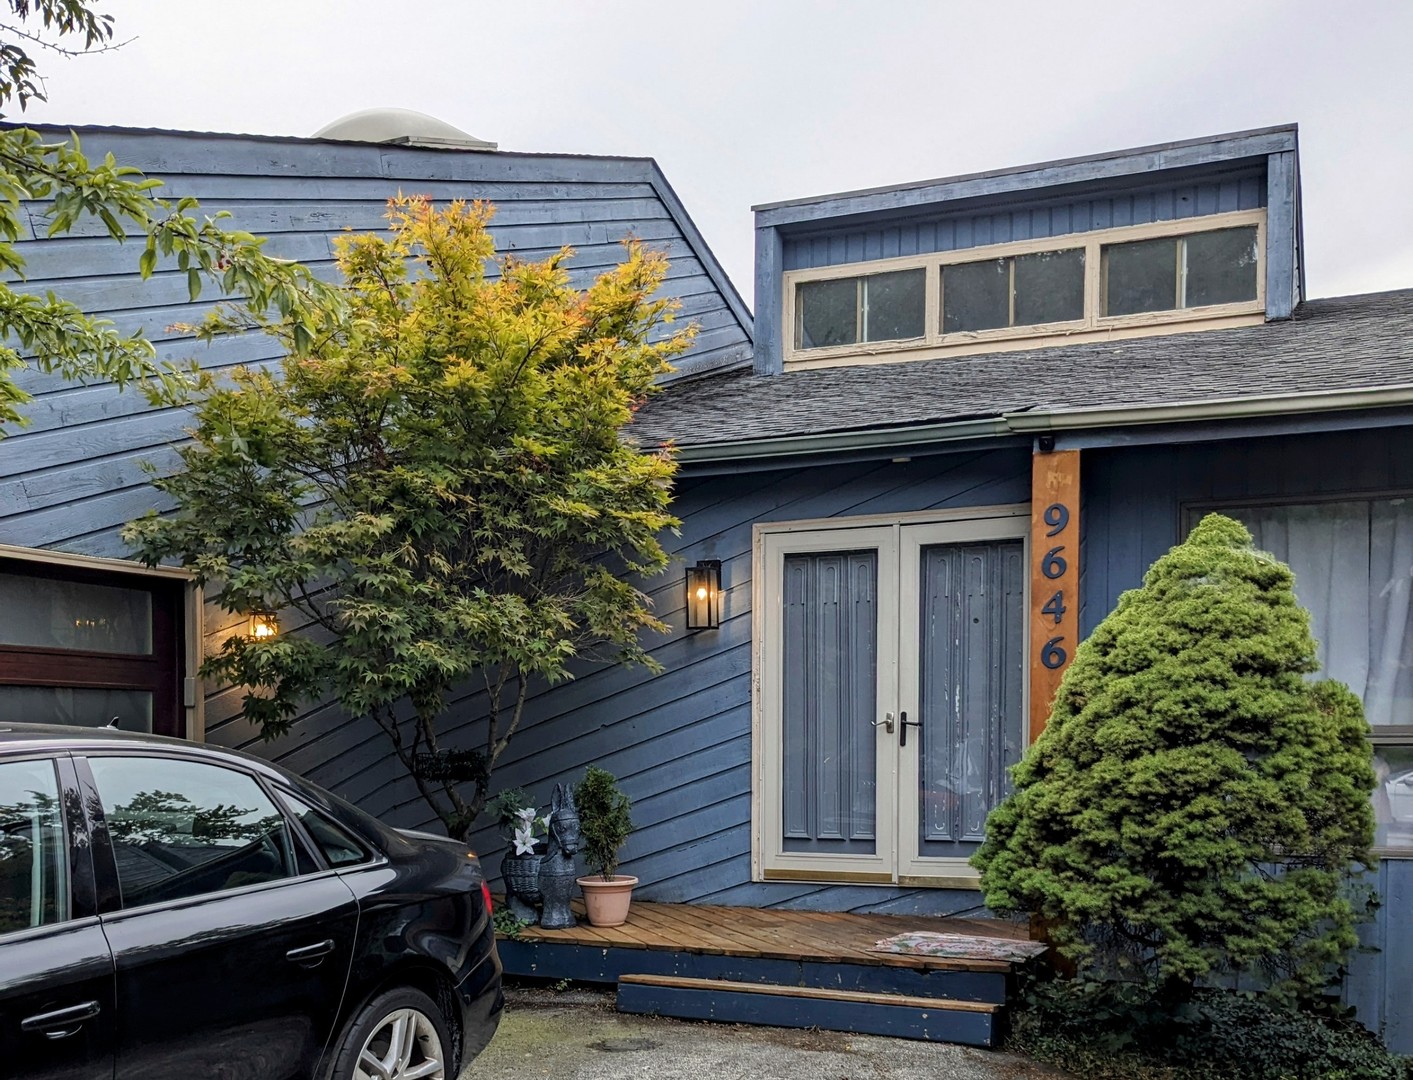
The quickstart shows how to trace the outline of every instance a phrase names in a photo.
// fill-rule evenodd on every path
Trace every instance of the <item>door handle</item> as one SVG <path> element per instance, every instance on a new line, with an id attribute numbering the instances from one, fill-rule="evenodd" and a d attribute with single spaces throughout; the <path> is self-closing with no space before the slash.
<path id="1" fill-rule="evenodd" d="M 287 950 L 286 957 L 291 962 L 310 965 L 316 964 L 335 949 L 334 939 L 327 939 L 312 945 Z"/>
<path id="2" fill-rule="evenodd" d="M 895 725 L 894 720 L 894 714 L 891 712 L 887 712 L 882 720 L 876 720 L 872 722 L 872 727 L 877 728 L 883 726 L 887 733 L 893 733 Z"/>
<path id="3" fill-rule="evenodd" d="M 81 1004 L 43 1013 L 23 1019 L 20 1024 L 21 1031 L 28 1033 L 41 1032 L 49 1039 L 53 1040 L 66 1037 L 77 1032 L 83 1023 L 98 1016 L 100 1012 L 100 1004 L 96 1001 L 88 1001 Z"/>
<path id="4" fill-rule="evenodd" d="M 906 747 L 907 743 L 907 731 L 909 726 L 921 728 L 923 724 L 919 721 L 908 721 L 906 711 L 900 712 L 899 720 L 901 725 L 900 742 L 900 747 Z"/>

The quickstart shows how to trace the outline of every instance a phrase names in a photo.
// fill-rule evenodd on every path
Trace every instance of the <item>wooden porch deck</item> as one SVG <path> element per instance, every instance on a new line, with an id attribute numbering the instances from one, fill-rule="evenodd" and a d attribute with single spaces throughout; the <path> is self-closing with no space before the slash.
<path id="1" fill-rule="evenodd" d="M 918 969 L 1010 972 L 1012 965 L 1005 961 L 979 957 L 946 958 L 871 952 L 871 947 L 880 939 L 907 932 L 925 931 L 1026 940 L 1026 927 L 998 920 L 780 910 L 739 907 L 657 903 L 634 901 L 626 925 L 599 929 L 581 921 L 576 927 L 556 931 L 528 926 L 517 935 L 518 941 L 608 949 L 645 950 L 694 953 L 702 955 L 827 964 L 855 964 Z M 575 914 L 583 918 L 581 902 L 575 901 Z"/>
<path id="2" fill-rule="evenodd" d="M 818 912 L 634 901 L 627 924 L 605 929 L 583 923 L 561 931 L 529 927 L 497 943 L 504 970 L 509 975 L 617 984 L 620 1011 L 711 1020 L 839 1030 L 993 1046 L 1002 1033 L 1015 964 L 985 954 L 942 957 L 870 952 L 877 940 L 917 930 L 1025 941 L 1025 927 L 996 920 Z"/>

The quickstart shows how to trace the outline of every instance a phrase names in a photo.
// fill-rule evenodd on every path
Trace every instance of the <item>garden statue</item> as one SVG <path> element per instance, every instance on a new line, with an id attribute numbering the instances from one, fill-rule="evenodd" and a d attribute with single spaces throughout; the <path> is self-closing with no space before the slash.
<path id="1" fill-rule="evenodd" d="M 580 825 L 571 790 L 561 785 L 556 785 L 551 804 L 548 853 L 541 859 L 538 884 L 543 904 L 539 924 L 544 929 L 559 929 L 572 927 L 577 923 L 570 905 L 577 875 L 574 857 L 580 846 Z"/>

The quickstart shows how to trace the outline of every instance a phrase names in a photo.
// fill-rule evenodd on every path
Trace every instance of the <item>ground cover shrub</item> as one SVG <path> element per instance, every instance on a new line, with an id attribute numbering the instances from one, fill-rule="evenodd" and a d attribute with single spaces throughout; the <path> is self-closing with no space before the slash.
<path id="1" fill-rule="evenodd" d="M 1035 983 L 1022 995 L 1005 1048 L 1094 1080 L 1409 1080 L 1409 1063 L 1389 1053 L 1375 1037 L 1353 1020 L 1332 1014 L 1314 1015 L 1248 994 L 1212 989 L 1197 990 L 1190 1001 L 1176 1007 L 1165 1007 L 1133 985 L 1083 980 Z"/>

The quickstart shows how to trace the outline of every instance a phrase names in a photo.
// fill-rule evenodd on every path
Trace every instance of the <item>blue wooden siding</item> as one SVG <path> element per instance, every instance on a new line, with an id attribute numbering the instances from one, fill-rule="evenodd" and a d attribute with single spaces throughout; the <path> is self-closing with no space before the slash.
<path id="1" fill-rule="evenodd" d="M 1139 586 L 1148 566 L 1182 538 L 1186 518 L 1204 504 L 1269 499 L 1297 500 L 1348 494 L 1413 493 L 1413 427 L 1292 435 L 1210 443 L 1083 451 L 1081 465 L 1085 541 L 1081 575 L 1081 632 L 1087 635 L 1116 602 L 1121 591 Z M 1368 950 L 1356 956 L 1344 989 L 1345 999 L 1358 1008 L 1360 1019 L 1399 1053 L 1413 1053 L 1413 873 L 1413 859 L 1382 860 L 1372 877 L 1383 902 L 1374 922 L 1362 928 L 1361 938 Z"/>
<path id="2" fill-rule="evenodd" d="M 400 190 L 427 194 L 438 200 L 484 198 L 497 204 L 492 229 L 501 248 L 530 259 L 571 245 L 579 252 L 571 264 L 579 281 L 622 260 L 622 239 L 634 235 L 667 252 L 673 265 L 664 292 L 681 300 L 680 321 L 697 323 L 702 330 L 679 370 L 689 373 L 746 360 L 750 350 L 750 316 L 651 160 L 438 151 L 292 140 L 105 130 L 81 131 L 85 153 L 95 159 L 106 153 L 167 181 L 169 193 L 196 195 L 207 212 L 230 210 L 229 224 L 269 237 L 269 252 L 302 260 L 331 276 L 334 239 L 346 229 L 381 230 L 385 201 Z M 189 417 L 181 410 L 152 409 L 140 393 L 101 385 L 82 386 L 24 369 L 16 381 L 36 397 L 26 410 L 31 423 L 0 440 L 0 543 L 111 557 L 129 556 L 118 534 L 125 523 L 164 504 L 149 485 L 144 466 L 171 467 Z M 82 221 L 71 236 L 46 240 L 42 206 L 28 207 L 31 235 L 18 246 L 28 263 L 28 288 L 41 294 L 50 289 L 131 332 L 142 328 L 165 361 L 194 357 L 209 370 L 277 363 L 281 351 L 269 338 L 252 334 L 201 346 L 176 324 L 199 322 L 215 301 L 212 294 L 190 304 L 183 274 L 166 265 L 146 283 L 137 279 L 137 249 L 112 243 L 101 226 Z M 239 716 L 240 692 L 208 686 L 206 732 L 211 742 L 242 745 L 352 791 L 365 770 L 380 778 L 365 786 L 380 788 L 388 770 L 385 751 L 327 705 L 309 709 L 290 738 L 265 745 Z M 208 608 L 205 647 L 214 651 L 239 622 Z"/>
<path id="3" fill-rule="evenodd" d="M 381 230 L 385 200 L 400 190 L 427 194 L 438 200 L 484 198 L 497 205 L 492 229 L 501 248 L 526 258 L 541 257 L 569 244 L 578 252 L 570 265 L 579 283 L 622 259 L 621 241 L 631 234 L 668 253 L 672 267 L 664 292 L 681 300 L 680 320 L 701 327 L 695 346 L 678 364 L 683 375 L 747 360 L 750 353 L 750 317 L 654 164 L 650 160 L 439 151 L 291 140 L 96 129 L 81 131 L 85 153 L 97 159 L 107 152 L 166 181 L 169 193 L 196 195 L 207 212 L 230 210 L 229 224 L 269 237 L 269 252 L 298 259 L 331 277 L 334 239 L 346 229 Z M 145 464 L 169 467 L 188 420 L 182 411 L 152 409 L 139 392 L 119 393 L 110 385 L 80 386 L 25 370 L 16 380 L 36 398 L 26 410 L 31 423 L 0 442 L 0 543 L 118 557 L 127 554 L 117 535 L 123 523 L 160 504 L 146 482 Z M 140 329 L 155 343 L 160 360 L 196 359 L 210 370 L 276 363 L 280 349 L 267 337 L 249 334 L 204 347 L 178 326 L 198 322 L 217 300 L 210 292 L 194 305 L 188 299 L 184 274 L 165 264 L 147 283 L 138 280 L 135 249 L 111 243 L 100 223 L 82 221 L 71 236 L 46 240 L 42 205 L 29 206 L 30 235 L 18 248 L 27 261 L 28 290 L 58 293 L 128 332 Z"/>
<path id="4" fill-rule="evenodd" d="M 1320 433 L 1211 443 L 1083 451 L 1081 461 L 1081 488 L 1084 494 L 1085 545 L 1081 581 L 1081 633 L 1087 635 L 1114 604 L 1122 591 L 1138 586 L 1148 565 L 1180 540 L 1185 507 L 1199 504 L 1280 498 L 1297 499 L 1347 493 L 1413 492 L 1413 427 Z"/>
<path id="5" fill-rule="evenodd" d="M 675 507 L 684 522 L 680 537 L 667 539 L 674 557 L 673 569 L 649 586 L 658 611 L 673 631 L 652 648 L 665 674 L 618 668 L 586 669 L 578 679 L 532 697 L 525 730 L 516 736 L 497 775 L 497 786 L 522 786 L 544 801 L 555 782 L 576 780 L 593 761 L 619 776 L 634 805 L 636 828 L 625 850 L 624 871 L 640 876 L 645 899 L 853 910 L 945 913 L 976 908 L 976 892 L 751 882 L 751 662 L 752 524 L 759 522 L 852 516 L 1026 501 L 1029 489 L 1029 454 L 1022 449 L 945 455 L 901 464 L 878 463 L 685 480 Z M 377 731 L 366 731 L 363 743 L 325 765 L 321 753 L 295 751 L 288 761 L 325 783 L 353 767 L 342 791 L 367 805 L 411 822 L 423 819 L 413 791 L 388 767 L 370 767 L 387 756 Z M 684 630 L 682 566 L 702 557 L 723 560 L 724 620 L 720 630 L 688 634 Z M 461 719 L 454 738 L 477 742 L 483 695 L 471 694 L 455 708 Z M 505 845 L 489 829 L 473 838 L 484 852 L 499 852 Z"/>
<path id="6" fill-rule="evenodd" d="M 1255 167 L 1198 181 L 1064 199 L 1050 198 L 1023 204 L 947 213 L 912 220 L 851 227 L 843 226 L 783 238 L 783 270 L 809 269 L 869 260 L 952 251 L 975 247 L 1264 207 L 1267 187 L 1264 168 Z M 1289 293 L 1289 273 L 1284 278 Z"/>

